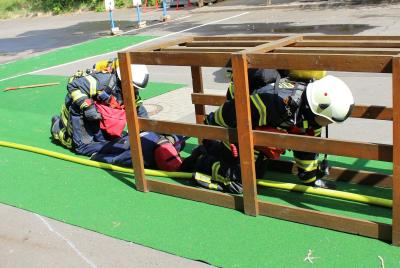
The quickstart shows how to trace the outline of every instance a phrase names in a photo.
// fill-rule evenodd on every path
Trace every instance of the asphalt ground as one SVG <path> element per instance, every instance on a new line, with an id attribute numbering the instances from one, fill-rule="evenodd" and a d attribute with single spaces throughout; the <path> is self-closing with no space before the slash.
<path id="1" fill-rule="evenodd" d="M 151 35 L 159 37 L 154 42 L 186 34 L 199 35 L 294 33 L 346 34 L 365 35 L 398 35 L 400 26 L 400 4 L 387 4 L 359 6 L 313 6 L 309 8 L 290 6 L 275 9 L 263 7 L 261 1 L 254 1 L 248 6 L 229 4 L 230 0 L 220 4 L 200 9 L 190 9 L 170 10 L 171 22 L 160 24 L 161 11 L 146 12 L 143 17 L 150 27 L 138 30 L 134 28 L 135 16 L 133 10 L 120 10 L 115 12 L 114 17 L 120 27 L 127 34 Z M 160 266 L 169 267 L 203 266 L 203 264 L 107 237 L 99 234 L 51 220 L 38 215 L 1 205 L 0 212 L 4 220 L 0 222 L 0 267 L 87 267 L 109 267 L 113 266 L 124 267 L 142 266 L 147 267 Z M 89 12 L 62 16 L 29 18 L 2 21 L 0 25 L 0 59 L 3 63 L 107 35 L 108 27 L 107 14 Z M 382 74 L 346 73 L 334 73 L 346 81 L 352 89 L 358 104 L 371 104 L 391 106 L 391 76 Z M 341 125 L 330 128 L 331 137 L 337 138 L 385 143 L 392 144 L 391 124 L 386 122 L 368 122 L 352 119 Z M 175 110 L 176 103 L 189 103 L 190 86 L 150 100 L 147 104 L 158 104 L 164 109 L 153 118 L 168 118 L 181 121 L 193 121 L 193 108 L 187 109 L 183 106 Z M 191 78 L 188 68 L 158 67 L 150 66 L 151 80 L 156 81 L 190 84 Z M 68 75 L 79 69 L 88 67 L 98 60 L 111 57 L 117 53 L 111 53 L 38 72 L 36 74 L 55 74 Z M 223 94 L 226 89 L 226 82 L 223 69 L 207 68 L 204 75 L 206 90 Z M 254 5 L 258 5 L 259 9 L 254 11 Z"/>

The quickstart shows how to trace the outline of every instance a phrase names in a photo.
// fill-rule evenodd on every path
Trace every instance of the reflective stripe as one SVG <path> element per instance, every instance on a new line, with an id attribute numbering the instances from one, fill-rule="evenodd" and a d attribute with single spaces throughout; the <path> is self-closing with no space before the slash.
<path id="1" fill-rule="evenodd" d="M 322 128 L 318 128 L 320 129 L 315 129 L 314 132 L 314 136 L 318 136 L 317 137 L 321 136 Z"/>
<path id="2" fill-rule="evenodd" d="M 64 126 L 68 126 L 69 118 L 69 111 L 64 104 L 63 106 L 62 104 L 61 113 L 61 119 Z"/>
<path id="3" fill-rule="evenodd" d="M 307 180 L 302 180 L 303 183 L 310 183 L 315 181 L 316 180 L 316 176 L 313 177 Z"/>
<path id="4" fill-rule="evenodd" d="M 307 120 L 304 120 L 303 123 L 303 127 L 304 129 L 308 129 L 309 125 Z"/>
<path id="5" fill-rule="evenodd" d="M 224 146 L 229 150 L 231 151 L 230 143 L 229 143 L 225 141 L 223 141 Z"/>
<path id="6" fill-rule="evenodd" d="M 296 158 L 295 159 L 296 165 L 301 168 L 305 171 L 307 171 L 307 172 L 316 170 L 318 166 L 318 160 L 303 160 Z"/>
<path id="7" fill-rule="evenodd" d="M 73 101 L 74 102 L 75 102 L 80 99 L 82 98 L 86 98 L 87 96 L 79 90 L 75 90 L 71 92 L 70 95 Z"/>
<path id="8" fill-rule="evenodd" d="M 219 125 L 223 127 L 228 127 L 228 126 L 225 122 L 223 118 L 222 113 L 223 106 L 221 106 L 216 110 L 215 115 L 216 115 L 215 118 L 215 122 Z"/>
<path id="9" fill-rule="evenodd" d="M 143 101 L 140 96 L 138 96 L 135 101 L 136 107 L 140 107 L 138 106 L 142 105 Z"/>
<path id="10" fill-rule="evenodd" d="M 218 174 L 220 167 L 220 162 L 215 162 L 212 166 L 212 177 L 215 181 L 225 184 L 223 185 L 228 185 L 230 184 L 230 180 L 229 179 L 222 176 Z"/>
<path id="11" fill-rule="evenodd" d="M 83 110 L 84 110 L 89 106 L 88 103 L 87 104 L 84 100 L 80 106 L 80 109 Z"/>
<path id="12" fill-rule="evenodd" d="M 228 89 L 231 97 L 233 100 L 234 96 L 234 86 L 233 82 L 231 82 Z"/>
<path id="13" fill-rule="evenodd" d="M 266 107 L 258 94 L 256 94 L 251 96 L 251 99 L 253 103 L 257 109 L 259 113 L 259 126 L 262 126 L 267 124 L 267 114 Z"/>
<path id="14" fill-rule="evenodd" d="M 62 144 L 69 149 L 73 148 L 72 147 L 72 141 L 71 137 L 66 138 L 65 135 L 65 133 L 66 129 L 64 128 L 60 130 L 58 134 L 59 139 Z"/>
<path id="15" fill-rule="evenodd" d="M 89 94 L 90 98 L 94 97 L 96 95 L 97 91 L 97 82 L 95 78 L 89 75 L 85 76 L 85 77 L 89 83 L 90 90 Z"/>

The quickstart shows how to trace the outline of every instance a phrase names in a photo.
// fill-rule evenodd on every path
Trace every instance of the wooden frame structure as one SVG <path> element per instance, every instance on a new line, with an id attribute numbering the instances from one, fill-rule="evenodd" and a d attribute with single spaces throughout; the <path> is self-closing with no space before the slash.
<path id="1" fill-rule="evenodd" d="M 245 36 L 212 36 L 184 37 L 136 50 L 118 53 L 121 68 L 122 84 L 127 114 L 127 119 L 131 145 L 136 150 L 131 150 L 137 189 L 144 192 L 152 191 L 220 206 L 242 210 L 247 214 L 255 216 L 259 214 L 379 239 L 392 242 L 396 246 L 400 246 L 400 140 L 393 138 L 393 145 L 354 142 L 286 134 L 259 132 L 252 130 L 247 72 L 247 68 L 262 68 L 316 70 L 382 73 L 392 73 L 393 101 L 393 108 L 378 106 L 356 106 L 351 117 L 393 121 L 393 137 L 400 137 L 400 36 L 357 36 L 335 35 L 247 35 Z M 322 212 L 276 204 L 258 200 L 253 155 L 254 145 L 276 146 L 298 150 L 393 162 L 393 176 L 383 175 L 370 172 L 360 172 L 344 169 L 333 169 L 334 178 L 345 180 L 349 176 L 355 183 L 379 184 L 393 189 L 392 224 L 388 224 L 330 214 Z M 147 179 L 145 175 L 139 135 L 140 130 L 148 130 L 164 133 L 173 133 L 202 138 L 239 142 L 243 188 L 243 196 L 239 196 Z M 135 107 L 135 102 L 129 67 L 133 63 L 137 64 L 183 66 L 191 67 L 193 86 L 192 102 L 195 106 L 196 120 L 197 124 L 191 124 L 143 119 L 138 119 Z M 203 89 L 202 67 L 226 67 L 231 66 L 235 74 L 234 78 L 237 121 L 237 129 L 227 129 L 220 127 L 202 125 L 205 113 L 204 105 L 218 105 L 225 101 L 224 97 L 204 94 Z M 276 162 L 277 167 L 291 168 L 291 163 Z"/>

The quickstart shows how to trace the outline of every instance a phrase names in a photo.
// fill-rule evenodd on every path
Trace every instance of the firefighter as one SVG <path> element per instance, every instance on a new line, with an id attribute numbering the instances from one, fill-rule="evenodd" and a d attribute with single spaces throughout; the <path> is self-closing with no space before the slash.
<path id="1" fill-rule="evenodd" d="M 301 135 L 320 136 L 322 127 L 335 122 L 339 123 L 345 121 L 351 113 L 354 103 L 352 93 L 346 84 L 338 78 L 330 75 L 325 76 L 325 72 L 311 73 L 317 76 L 318 80 L 305 76 L 303 72 L 296 71 L 292 73 L 290 71 L 287 77 L 281 79 L 280 74 L 275 76 L 275 81 L 259 88 L 250 88 L 250 101 L 252 125 L 256 129 L 268 131 L 277 131 Z M 237 153 L 230 143 L 223 142 L 213 142 L 212 146 L 205 144 L 196 149 L 183 166 L 187 170 L 199 171 L 211 175 L 212 179 L 222 190 L 235 192 L 237 184 L 241 185 L 240 169 Z M 334 184 L 317 178 L 318 168 L 318 154 L 307 152 L 294 151 L 294 156 L 298 171 L 298 176 L 303 184 L 323 188 L 335 188 Z M 209 114 L 205 120 L 205 124 L 236 128 L 236 118 L 234 94 L 231 86 L 228 94 L 232 96 L 214 112 Z M 284 152 L 279 148 L 271 148 L 265 147 L 255 151 L 256 171 L 263 158 L 279 158 L 279 152 Z M 249 71 L 249 84 L 254 77 Z M 263 73 L 263 70 L 257 70 L 253 73 Z M 233 191 L 231 186 L 232 182 L 236 183 Z M 228 153 L 221 153 L 222 149 Z M 209 187 L 216 187 L 211 183 Z M 304 77 L 299 77 L 300 73 Z"/>
<path id="2" fill-rule="evenodd" d="M 100 121 L 102 118 L 95 107 L 94 102 L 99 101 L 105 103 L 112 101 L 122 104 L 122 93 L 118 62 L 115 58 L 111 60 L 96 63 L 93 69 L 85 72 L 79 71 L 69 79 L 67 86 L 67 94 L 65 98 L 65 102 L 62 107 L 60 116 L 53 116 L 51 124 L 51 131 L 52 139 L 67 148 L 72 150 L 78 154 L 90 156 L 94 153 L 98 152 L 108 141 L 100 128 Z M 147 113 L 138 94 L 138 89 L 145 88 L 148 82 L 149 74 L 146 65 L 132 65 L 131 68 L 133 84 L 136 92 L 136 100 L 138 115 L 142 117 L 148 117 Z"/>

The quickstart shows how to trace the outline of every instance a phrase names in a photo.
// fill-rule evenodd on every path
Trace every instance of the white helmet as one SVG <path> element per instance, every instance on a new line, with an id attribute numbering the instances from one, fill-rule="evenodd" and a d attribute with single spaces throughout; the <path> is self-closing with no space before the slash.
<path id="1" fill-rule="evenodd" d="M 131 71 L 133 85 L 138 88 L 141 89 L 145 88 L 147 86 L 149 78 L 149 73 L 146 65 L 134 64 L 133 63 L 130 67 L 130 71 Z M 120 68 L 118 66 L 117 69 L 117 73 L 119 78 L 121 78 L 120 72 Z"/>
<path id="2" fill-rule="evenodd" d="M 354 98 L 348 86 L 340 79 L 331 75 L 327 75 L 319 80 L 308 84 L 306 91 L 306 97 L 312 112 L 317 115 L 325 118 L 332 122 L 342 122 L 347 119 L 350 115 L 354 106 Z"/>

